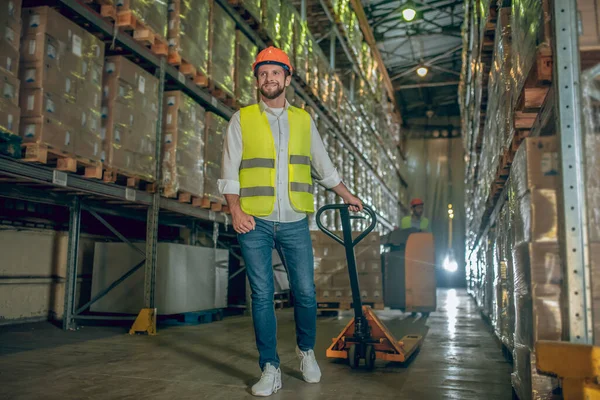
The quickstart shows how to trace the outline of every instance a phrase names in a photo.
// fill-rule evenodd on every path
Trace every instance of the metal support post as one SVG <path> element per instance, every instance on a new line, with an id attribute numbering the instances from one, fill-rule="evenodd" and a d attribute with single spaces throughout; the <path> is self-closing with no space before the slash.
<path id="1" fill-rule="evenodd" d="M 306 0 L 301 0 L 301 5 L 300 9 L 301 19 L 302 22 L 305 22 L 307 18 L 307 7 Z"/>
<path id="2" fill-rule="evenodd" d="M 330 67 L 332 71 L 335 71 L 336 63 L 336 36 L 335 29 L 332 27 L 330 35 Z"/>
<path id="3" fill-rule="evenodd" d="M 355 99 L 355 85 L 356 75 L 353 71 L 350 76 L 350 101 L 352 101 L 352 103 Z"/>
<path id="4" fill-rule="evenodd" d="M 147 221 L 146 244 L 145 280 L 144 303 L 145 308 L 154 308 L 154 304 L 156 271 L 156 265 L 158 230 L 158 221 L 160 205 L 160 193 L 157 191 L 153 194 L 152 203 L 148 209 Z M 160 165 L 159 161 L 161 157 L 162 113 L 158 113 L 157 126 L 156 133 L 157 131 L 155 151 L 155 179 L 160 182 Z M 162 58 L 158 73 L 159 83 L 159 94 L 158 109 L 162 111 L 162 99 L 164 91 L 165 71 L 165 58 Z"/>
<path id="5" fill-rule="evenodd" d="M 148 209 L 147 216 L 146 245 L 145 275 L 144 286 L 144 308 L 140 312 L 129 332 L 130 334 L 143 333 L 154 335 L 156 334 L 156 319 L 157 311 L 155 307 L 156 266 L 160 202 L 161 200 L 160 193 L 157 189 L 153 195 L 151 204 Z M 160 182 L 161 176 L 160 160 L 161 156 L 162 132 L 162 112 L 158 112 L 156 135 L 154 175 L 157 182 Z M 165 57 L 161 58 L 160 66 L 157 72 L 159 83 L 159 90 L 158 109 L 162 110 L 163 97 L 165 84 Z"/>
<path id="6" fill-rule="evenodd" d="M 76 196 L 70 209 L 68 241 L 67 267 L 66 274 L 64 302 L 63 327 L 64 330 L 71 330 L 77 328 L 73 318 L 77 279 L 78 255 L 80 232 L 81 208 L 81 203 L 80 198 Z"/>
<path id="7" fill-rule="evenodd" d="M 583 165 L 580 68 L 580 57 L 578 45 L 578 36 L 577 5 L 575 0 L 558 0 L 553 2 L 554 36 L 554 71 L 555 76 L 554 83 L 557 96 L 557 106 L 559 124 L 562 190 L 562 203 L 564 207 L 561 243 L 564 257 L 566 284 L 568 296 L 569 313 L 568 317 L 570 341 L 576 343 L 591 344 L 593 339 L 591 307 L 590 272 L 588 241 L 587 236 L 585 187 Z"/>

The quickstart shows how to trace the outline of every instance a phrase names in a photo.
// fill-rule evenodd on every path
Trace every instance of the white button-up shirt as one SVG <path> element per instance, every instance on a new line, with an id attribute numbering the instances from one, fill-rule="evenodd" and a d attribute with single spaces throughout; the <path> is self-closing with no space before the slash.
<path id="1" fill-rule="evenodd" d="M 269 108 L 262 100 L 259 104 L 261 112 L 265 112 L 273 135 L 276 152 L 276 199 L 273 213 L 263 219 L 275 222 L 296 222 L 306 217 L 305 213 L 296 211 L 292 206 L 289 198 L 288 183 L 288 159 L 289 127 L 288 112 L 289 104 L 286 99 L 284 108 Z M 240 195 L 239 171 L 242 158 L 242 137 L 239 111 L 232 116 L 227 129 L 224 145 L 222 169 L 222 178 L 218 182 L 219 189 L 222 195 L 229 194 Z M 311 166 L 313 181 L 329 189 L 334 187 L 341 183 L 340 176 L 330 159 L 325 149 L 321 138 L 314 122 L 311 117 Z"/>

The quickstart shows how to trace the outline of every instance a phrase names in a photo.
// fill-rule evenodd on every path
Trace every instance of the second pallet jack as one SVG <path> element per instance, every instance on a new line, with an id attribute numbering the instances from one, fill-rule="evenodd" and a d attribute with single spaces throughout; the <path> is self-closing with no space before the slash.
<path id="1" fill-rule="evenodd" d="M 384 360 L 390 362 L 405 362 L 420 348 L 423 342 L 423 337 L 419 335 L 406 335 L 400 341 L 396 340 L 370 307 L 362 305 L 354 248 L 362 240 L 374 229 L 377 223 L 377 216 L 370 207 L 364 205 L 364 210 L 371 218 L 370 226 L 353 240 L 352 234 L 351 219 L 365 219 L 364 217 L 351 215 L 347 204 L 334 204 L 325 206 L 319 209 L 316 215 L 316 221 L 319 228 L 334 240 L 345 247 L 353 301 L 354 317 L 336 338 L 326 352 L 327 358 L 347 359 L 351 368 L 356 368 L 360 365 L 360 361 L 364 359 L 366 367 L 370 370 L 374 368 L 376 359 Z M 328 210 L 339 210 L 341 215 L 343 239 L 323 226 L 321 219 L 322 213 Z"/>

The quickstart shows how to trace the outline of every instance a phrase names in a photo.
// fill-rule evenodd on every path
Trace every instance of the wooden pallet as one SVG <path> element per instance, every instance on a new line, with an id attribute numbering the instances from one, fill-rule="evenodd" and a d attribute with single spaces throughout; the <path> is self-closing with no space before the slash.
<path id="1" fill-rule="evenodd" d="M 212 201 L 211 197 L 205 196 L 202 197 L 193 195 L 189 193 L 181 191 L 177 193 L 177 198 L 178 202 L 183 203 L 190 204 L 194 207 L 198 207 L 212 210 L 210 211 L 219 212 L 223 211 L 223 204 L 219 202 Z"/>
<path id="2" fill-rule="evenodd" d="M 212 95 L 227 106 L 238 110 L 239 106 L 236 99 L 229 92 L 222 89 L 215 83 L 211 81 L 209 85 L 209 90 Z"/>
<path id="3" fill-rule="evenodd" d="M 168 56 L 168 43 L 166 39 L 160 35 L 156 33 L 148 26 L 141 21 L 137 19 L 131 10 L 118 10 L 116 14 L 116 19 L 115 23 L 117 27 L 123 31 L 132 33 L 134 40 L 143 45 L 150 48 L 153 53 L 159 56 Z"/>
<path id="4" fill-rule="evenodd" d="M 208 76 L 203 73 L 191 63 L 185 60 L 177 51 L 173 50 L 169 50 L 168 57 L 168 63 L 171 65 L 176 66 L 181 74 L 190 79 L 197 85 L 204 88 L 209 87 L 210 82 Z"/>
<path id="5" fill-rule="evenodd" d="M 196 325 L 215 322 L 223 319 L 223 309 L 210 310 L 184 313 L 171 315 L 159 316 L 158 323 L 162 325 L 176 326 L 181 325 Z"/>
<path id="6" fill-rule="evenodd" d="M 24 156 L 20 161 L 31 163 L 38 163 L 46 165 L 54 166 L 56 170 L 75 173 L 82 172 L 84 177 L 92 179 L 102 179 L 102 162 L 80 157 L 43 144 L 33 143 L 26 143 L 21 145 L 24 150 Z"/>
<path id="7" fill-rule="evenodd" d="M 114 168 L 106 168 L 105 167 L 102 180 L 106 183 L 113 183 L 137 190 L 144 190 L 150 193 L 156 192 L 157 188 L 156 182 L 149 181 L 146 177 L 134 174 L 130 172 Z"/>

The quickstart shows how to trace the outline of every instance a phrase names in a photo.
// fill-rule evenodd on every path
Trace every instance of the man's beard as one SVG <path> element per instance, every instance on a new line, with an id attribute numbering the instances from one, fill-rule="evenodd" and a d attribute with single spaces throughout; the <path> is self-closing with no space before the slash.
<path id="1" fill-rule="evenodd" d="M 282 88 L 277 82 L 277 89 L 273 91 L 269 92 L 264 89 L 264 84 L 260 89 L 261 94 L 266 98 L 270 100 L 276 99 L 277 98 L 284 92 L 284 88 Z"/>

